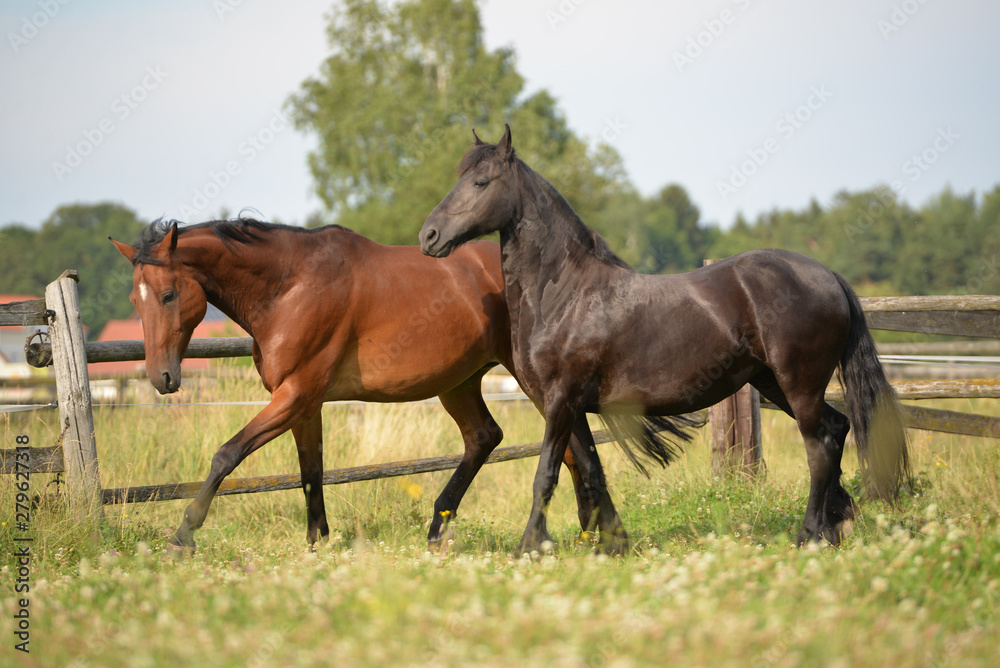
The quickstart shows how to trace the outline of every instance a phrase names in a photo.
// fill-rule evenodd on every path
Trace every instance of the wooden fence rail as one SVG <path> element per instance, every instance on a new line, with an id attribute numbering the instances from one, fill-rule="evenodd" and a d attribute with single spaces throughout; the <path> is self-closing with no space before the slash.
<path id="1" fill-rule="evenodd" d="M 157 499 L 191 498 L 201 482 L 106 490 L 100 488 L 86 363 L 144 359 L 143 341 L 91 342 L 83 341 L 74 271 L 67 271 L 46 289 L 46 299 L 0 305 L 0 326 L 49 325 L 52 342 L 33 342 L 26 351 L 29 361 L 37 366 L 54 365 L 57 382 L 62 436 L 57 446 L 31 448 L 31 470 L 35 472 L 66 472 L 70 497 L 79 508 L 92 507 L 94 501 L 112 503 Z M 1000 296 L 861 298 L 871 328 L 876 329 L 1000 339 Z M 713 451 L 724 467 L 736 461 L 745 472 L 756 470 L 761 460 L 758 401 L 743 400 L 744 408 L 724 420 L 719 430 L 723 445 Z M 1000 419 L 987 416 L 904 406 L 907 427 L 1000 438 Z M 324 485 L 455 468 L 461 455 L 450 456 L 325 471 Z M 1000 379 L 950 381 L 913 381 L 894 384 L 902 399 L 969 397 L 1000 398 Z M 253 339 L 246 337 L 192 340 L 185 357 L 214 358 L 249 356 Z M 298 474 L 226 480 L 219 494 L 233 494 L 299 487 Z M 538 455 L 539 443 L 499 448 L 488 461 L 493 462 Z M 2 470 L 12 471 L 12 453 L 0 450 Z M 831 402 L 843 400 L 834 384 L 827 393 Z M 739 435 L 729 424 L 744 424 Z M 607 435 L 600 431 L 598 442 L 607 442 Z"/>

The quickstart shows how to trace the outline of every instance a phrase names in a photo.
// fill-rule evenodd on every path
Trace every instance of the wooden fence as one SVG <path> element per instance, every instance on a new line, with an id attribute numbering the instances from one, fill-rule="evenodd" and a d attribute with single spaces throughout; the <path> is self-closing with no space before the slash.
<path id="1" fill-rule="evenodd" d="M 201 482 L 102 490 L 93 423 L 87 363 L 144 359 L 143 341 L 89 342 L 84 339 L 76 288 L 77 272 L 67 271 L 47 287 L 45 299 L 0 305 L 0 325 L 48 325 L 51 343 L 36 341 L 25 349 L 30 361 L 37 366 L 53 365 L 56 379 L 59 422 L 63 429 L 58 445 L 31 448 L 31 472 L 65 472 L 70 504 L 83 510 L 93 509 L 95 505 L 157 499 L 162 500 L 193 497 Z M 861 299 L 872 328 L 912 332 L 1000 339 L 1000 296 L 968 296 L 964 297 L 906 297 Z M 731 406 L 711 409 L 709 420 L 713 422 L 713 467 L 720 472 L 739 471 L 753 475 L 761 466 L 759 399 L 752 388 L 746 388 L 726 402 Z M 1000 419 L 978 415 L 905 406 L 907 427 L 1000 438 Z M 918 381 L 894 384 L 902 399 L 985 397 L 1000 398 L 1000 379 Z M 324 471 L 324 485 L 456 468 L 461 455 Z M 249 356 L 252 343 L 248 337 L 192 340 L 185 357 L 215 358 Z M 218 494 L 232 494 L 295 488 L 301 486 L 299 474 L 225 480 Z M 538 455 L 540 443 L 500 447 L 489 458 L 490 463 Z M 13 470 L 13 451 L 4 450 L 0 462 L 3 471 Z M 842 400 L 835 385 L 826 394 L 831 402 Z M 610 440 L 605 432 L 595 432 L 598 444 Z"/>

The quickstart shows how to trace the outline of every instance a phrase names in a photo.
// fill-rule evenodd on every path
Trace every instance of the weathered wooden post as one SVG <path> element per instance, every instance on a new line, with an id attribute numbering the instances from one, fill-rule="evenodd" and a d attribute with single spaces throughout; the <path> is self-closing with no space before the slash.
<path id="1" fill-rule="evenodd" d="M 724 476 L 739 474 L 754 477 L 763 469 L 763 462 L 761 444 L 760 411 L 760 396 L 758 391 L 750 385 L 746 385 L 730 397 L 709 408 L 709 416 L 712 457 L 712 470 L 714 474 Z M 707 259 L 703 262 L 706 266 L 718 260 Z"/>
<path id="2" fill-rule="evenodd" d="M 46 310 L 52 347 L 52 360 L 56 382 L 60 429 L 69 503 L 80 516 L 102 513 L 100 473 L 98 464 L 84 336 L 77 289 L 78 275 L 75 270 L 66 270 L 58 279 L 47 286 L 45 294 Z"/>
<path id="3" fill-rule="evenodd" d="M 713 473 L 724 476 L 736 473 L 754 477 L 761 471 L 763 465 L 762 450 L 760 440 L 760 396 L 756 389 L 747 385 L 735 394 L 709 409 Z"/>

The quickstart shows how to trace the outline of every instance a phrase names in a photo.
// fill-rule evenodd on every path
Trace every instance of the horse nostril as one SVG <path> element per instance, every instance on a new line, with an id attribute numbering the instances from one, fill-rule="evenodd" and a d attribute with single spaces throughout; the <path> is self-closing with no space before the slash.
<path id="1" fill-rule="evenodd" d="M 433 243 L 436 238 L 437 238 L 438 234 L 437 230 L 433 228 L 428 228 L 425 238 L 425 243 L 429 244 Z"/>
<path id="2" fill-rule="evenodd" d="M 172 378 L 169 372 L 164 372 L 162 375 L 165 387 L 170 388 L 171 386 Z"/>

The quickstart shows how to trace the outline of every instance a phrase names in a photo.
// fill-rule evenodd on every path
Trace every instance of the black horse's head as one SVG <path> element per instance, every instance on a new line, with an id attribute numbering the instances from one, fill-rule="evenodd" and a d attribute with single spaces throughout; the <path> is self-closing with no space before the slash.
<path id="1" fill-rule="evenodd" d="M 449 194 L 438 204 L 425 221 L 419 235 L 422 251 L 429 256 L 445 257 L 463 243 L 501 229 L 516 219 L 520 210 L 520 201 L 516 184 L 516 163 L 509 125 L 505 125 L 505 134 L 497 145 L 483 143 L 473 130 L 475 144 L 464 156 L 459 168 L 459 181 Z"/>

